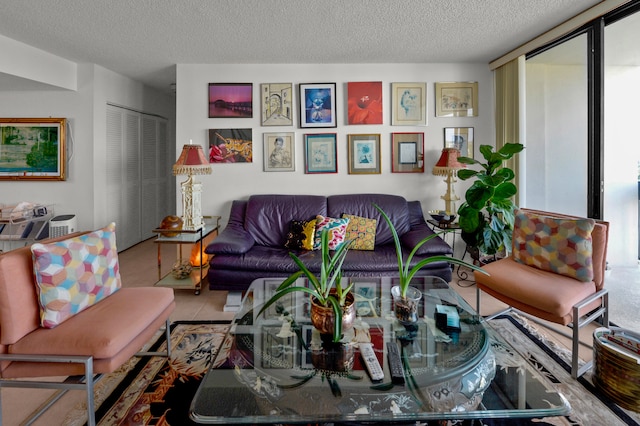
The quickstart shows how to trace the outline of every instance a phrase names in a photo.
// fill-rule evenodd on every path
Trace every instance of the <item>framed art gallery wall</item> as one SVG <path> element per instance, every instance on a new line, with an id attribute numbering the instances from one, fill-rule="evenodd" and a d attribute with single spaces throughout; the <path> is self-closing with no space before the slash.
<path id="1" fill-rule="evenodd" d="M 398 194 L 409 200 L 421 200 L 424 210 L 439 208 L 441 195 L 447 189 L 441 179 L 430 173 L 445 143 L 444 128 L 473 128 L 473 147 L 494 141 L 491 73 L 484 64 L 265 64 L 211 65 L 177 64 L 176 139 L 178 146 L 190 139 L 208 149 L 210 142 L 210 130 L 251 129 L 251 156 L 246 153 L 232 162 L 212 163 L 212 174 L 197 177 L 203 184 L 202 210 L 225 217 L 230 201 L 254 194 L 318 194 L 379 193 Z M 208 117 L 208 88 L 211 83 L 252 84 L 252 117 Z M 477 82 L 478 116 L 436 117 L 435 86 L 436 82 Z M 375 147 L 367 161 L 374 161 L 373 167 L 357 161 L 357 148 Z M 247 149 L 249 142 L 239 143 L 240 138 L 232 138 L 234 148 Z M 455 190 L 463 195 L 467 182 L 458 181 Z M 282 137 L 283 144 L 270 161 L 278 137 Z M 317 108 L 307 97 L 316 94 Z M 280 162 L 290 154 L 293 163 Z M 215 196 L 206 195 L 215 189 Z M 291 150 L 287 138 L 292 140 Z"/>

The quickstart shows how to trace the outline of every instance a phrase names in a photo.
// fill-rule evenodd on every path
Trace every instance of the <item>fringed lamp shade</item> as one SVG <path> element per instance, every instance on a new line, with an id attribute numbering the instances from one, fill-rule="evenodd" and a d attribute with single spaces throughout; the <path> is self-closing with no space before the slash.
<path id="1" fill-rule="evenodd" d="M 453 187 L 453 183 L 456 182 L 455 176 L 457 175 L 457 170 L 467 167 L 458 161 L 458 157 L 460 157 L 460 150 L 453 148 L 444 148 L 438 161 L 433 168 L 432 174 L 440 176 L 446 176 L 447 190 L 446 194 L 440 197 L 445 201 L 445 209 L 448 214 L 456 214 L 456 209 L 455 202 L 461 199 L 456 195 Z"/>
<path id="2" fill-rule="evenodd" d="M 204 153 L 203 148 L 199 145 L 184 145 L 181 153 L 177 161 L 173 166 L 173 175 L 187 175 L 188 179 L 181 184 L 182 192 L 183 218 L 183 229 L 190 230 L 199 230 L 204 224 L 201 212 L 201 202 L 202 184 L 193 180 L 193 175 L 211 174 L 212 170 L 210 165 Z"/>

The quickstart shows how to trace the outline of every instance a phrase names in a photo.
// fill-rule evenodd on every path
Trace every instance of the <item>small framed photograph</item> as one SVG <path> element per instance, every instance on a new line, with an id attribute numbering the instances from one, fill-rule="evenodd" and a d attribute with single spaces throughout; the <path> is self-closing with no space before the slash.
<path id="1" fill-rule="evenodd" d="M 382 81 L 377 81 L 373 82 L 347 82 L 348 125 L 373 124 L 383 124 L 383 118 Z"/>
<path id="2" fill-rule="evenodd" d="M 436 117 L 474 117 L 478 116 L 478 82 L 444 82 L 435 84 Z"/>
<path id="3" fill-rule="evenodd" d="M 295 293 L 289 293 L 279 299 L 267 309 L 263 314 L 265 319 L 276 320 L 282 316 L 284 311 L 288 312 L 291 316 L 295 315 Z M 282 279 L 264 279 L 264 288 L 262 289 L 262 297 L 259 303 L 260 308 L 261 308 L 263 304 L 271 298 L 283 281 Z M 257 312 L 260 309 L 253 309 Z M 259 297 L 255 299 L 258 301 Z"/>
<path id="4" fill-rule="evenodd" d="M 444 148 L 454 148 L 460 150 L 461 156 L 465 156 L 470 158 L 474 158 L 474 127 L 458 127 L 454 128 L 444 128 Z"/>
<path id="5" fill-rule="evenodd" d="M 66 180 L 66 118 L 0 118 L 0 154 L 1 159 L 0 180 L 21 180 L 40 181 L 51 180 L 62 181 Z M 18 193 L 18 189 L 13 189 Z"/>
<path id="6" fill-rule="evenodd" d="M 261 85 L 261 101 L 262 107 L 261 126 L 293 126 L 293 87 L 292 83 L 265 83 Z"/>
<path id="7" fill-rule="evenodd" d="M 391 125 L 427 125 L 427 88 L 426 83 L 391 83 L 392 97 L 392 116 Z"/>
<path id="8" fill-rule="evenodd" d="M 209 83 L 208 94 L 209 114 L 209 118 L 253 118 L 253 112 L 252 108 L 253 83 Z"/>
<path id="9" fill-rule="evenodd" d="M 380 144 L 380 134 L 349 134 L 348 141 L 349 174 L 381 174 Z"/>
<path id="10" fill-rule="evenodd" d="M 424 133 L 392 133 L 392 173 L 424 173 Z"/>
<path id="11" fill-rule="evenodd" d="M 356 279 L 351 278 L 351 282 L 355 281 L 353 288 L 355 299 L 357 315 L 361 317 L 373 317 L 378 318 L 382 316 L 381 307 L 381 293 L 380 278 Z"/>
<path id="12" fill-rule="evenodd" d="M 287 132 L 285 133 L 263 133 L 264 172 L 295 171 L 295 132 Z"/>
<path id="13" fill-rule="evenodd" d="M 337 135 L 334 133 L 325 133 L 321 134 L 304 134 L 305 152 L 305 173 L 309 174 L 320 173 L 337 173 Z"/>
<path id="14" fill-rule="evenodd" d="M 337 114 L 336 109 L 336 83 L 312 83 L 308 84 L 299 84 L 300 124 L 300 128 L 316 128 L 337 127 L 337 123 L 336 118 Z"/>
<path id="15" fill-rule="evenodd" d="M 253 151 L 252 144 L 252 128 L 246 128 L 244 129 L 209 129 L 209 159 L 210 163 L 251 163 Z"/>

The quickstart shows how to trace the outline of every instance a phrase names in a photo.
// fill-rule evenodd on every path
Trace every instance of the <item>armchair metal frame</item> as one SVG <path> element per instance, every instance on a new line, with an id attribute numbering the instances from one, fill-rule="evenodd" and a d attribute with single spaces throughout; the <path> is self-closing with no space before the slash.
<path id="1" fill-rule="evenodd" d="M 579 350 L 579 345 L 582 344 L 587 347 L 593 347 L 580 341 L 580 329 L 599 318 L 603 319 L 600 324 L 604 327 L 609 327 L 608 293 L 608 289 L 603 289 L 578 302 L 572 309 L 572 322 L 567 325 L 573 330 L 570 334 L 554 328 L 554 331 L 572 340 L 571 369 L 571 374 L 573 378 L 577 378 L 581 376 L 593 366 L 593 360 L 586 362 L 580 367 Z M 546 326 L 540 319 L 528 313 L 510 306 L 505 309 L 490 315 L 484 316 L 484 320 L 490 320 L 507 313 L 512 312 L 516 312 L 541 325 Z M 601 302 L 599 307 L 585 314 L 582 314 L 582 309 L 598 299 Z M 477 312 L 480 312 L 481 289 L 476 288 L 476 304 Z"/>
<path id="2" fill-rule="evenodd" d="M 30 416 L 23 424 L 30 425 L 70 390 L 86 390 L 87 422 L 88 426 L 96 426 L 95 411 L 94 386 L 105 374 L 93 374 L 93 356 L 32 355 L 8 354 L 0 354 L 0 361 L 22 362 L 69 363 L 84 364 L 84 375 L 71 376 L 61 382 L 43 380 L 39 381 L 34 381 L 15 379 L 0 379 L 0 388 L 27 388 L 50 389 L 60 389 L 49 398 L 44 405 Z M 166 351 L 142 351 L 133 355 L 139 357 L 160 356 L 170 358 L 171 354 L 170 322 L 167 318 L 165 323 Z M 2 425 L 2 402 L 0 397 L 0 425 Z"/>

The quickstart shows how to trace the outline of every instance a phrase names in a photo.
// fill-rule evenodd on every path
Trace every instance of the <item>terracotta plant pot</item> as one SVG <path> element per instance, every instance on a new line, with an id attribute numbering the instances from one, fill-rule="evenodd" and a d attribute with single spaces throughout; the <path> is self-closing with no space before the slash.
<path id="1" fill-rule="evenodd" d="M 393 286 L 391 290 L 394 306 L 394 311 L 397 319 L 402 323 L 414 323 L 418 321 L 419 317 L 418 312 L 422 295 L 420 291 L 414 287 L 409 286 L 407 290 L 406 297 L 401 297 L 401 290 L 399 286 Z"/>
<path id="2" fill-rule="evenodd" d="M 334 313 L 333 309 L 330 306 L 326 307 L 318 304 L 314 297 L 311 300 L 311 310 L 310 314 L 312 323 L 321 335 L 333 335 L 335 322 Z M 343 331 L 353 327 L 353 323 L 356 317 L 356 311 L 355 298 L 352 293 L 348 293 L 346 301 L 346 305 L 343 307 L 342 324 Z"/>

